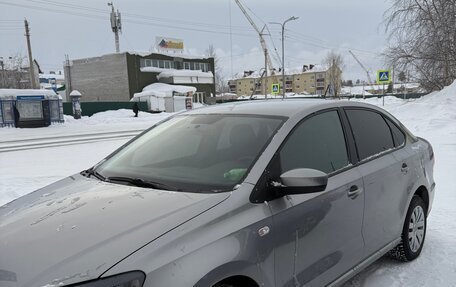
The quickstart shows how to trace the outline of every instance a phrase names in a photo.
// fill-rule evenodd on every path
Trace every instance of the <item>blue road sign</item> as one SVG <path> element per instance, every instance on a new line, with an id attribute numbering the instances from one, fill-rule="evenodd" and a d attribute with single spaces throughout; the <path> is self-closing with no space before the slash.
<path id="1" fill-rule="evenodd" d="M 377 83 L 380 84 L 387 84 L 391 82 L 391 71 L 389 70 L 378 70 L 377 73 Z"/>
<path id="2" fill-rule="evenodd" d="M 279 84 L 272 84 L 272 89 L 271 87 L 272 93 L 273 94 L 278 94 L 280 89 L 280 88 Z"/>

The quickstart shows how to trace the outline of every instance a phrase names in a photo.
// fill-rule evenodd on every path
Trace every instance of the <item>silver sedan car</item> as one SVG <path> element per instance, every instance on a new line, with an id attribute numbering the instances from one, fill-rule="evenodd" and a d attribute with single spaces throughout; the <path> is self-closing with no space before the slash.
<path id="1" fill-rule="evenodd" d="M 433 177 L 434 155 L 431 145 L 425 140 L 414 136 L 395 118 L 380 108 L 370 105 L 346 101 L 304 100 L 270 100 L 232 103 L 194 110 L 176 115 L 154 126 L 123 146 L 92 168 L 62 180 L 0 207 L 0 287 L 45 287 L 62 286 L 85 287 L 153 287 L 206 286 L 211 287 L 338 286 L 386 253 L 402 261 L 414 260 L 422 250 L 426 233 L 426 219 L 431 209 L 435 185 Z"/>

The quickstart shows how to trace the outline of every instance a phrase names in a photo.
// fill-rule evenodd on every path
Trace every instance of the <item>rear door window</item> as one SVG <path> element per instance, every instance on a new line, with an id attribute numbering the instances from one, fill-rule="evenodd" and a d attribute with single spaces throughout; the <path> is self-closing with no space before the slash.
<path id="1" fill-rule="evenodd" d="M 391 132 L 393 136 L 394 142 L 394 146 L 397 147 L 402 146 L 405 142 L 405 136 L 403 132 L 389 119 L 385 117 L 385 119 L 387 123 L 391 130 Z"/>
<path id="2" fill-rule="evenodd" d="M 394 147 L 393 137 L 390 128 L 380 114 L 376 112 L 368 110 L 354 109 L 346 109 L 346 113 L 348 117 L 354 136 L 360 160 L 379 154 Z"/>
<path id="3" fill-rule="evenodd" d="M 349 162 L 344 134 L 337 110 L 336 111 L 329 111 L 314 116 L 302 122 L 293 130 L 280 152 L 281 173 L 298 168 L 310 168 L 329 173 L 336 171 L 348 165 Z"/>

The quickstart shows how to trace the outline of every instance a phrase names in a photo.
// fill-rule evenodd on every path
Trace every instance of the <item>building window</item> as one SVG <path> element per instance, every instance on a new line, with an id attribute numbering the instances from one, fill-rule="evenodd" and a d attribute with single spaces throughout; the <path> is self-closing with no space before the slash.
<path id="1" fill-rule="evenodd" d="M 158 67 L 159 65 L 158 66 L 158 61 L 156 60 L 152 60 L 151 63 L 152 61 L 151 66 L 154 67 Z"/>
<path id="2" fill-rule="evenodd" d="M 188 62 L 184 62 L 184 66 L 183 66 L 185 70 L 200 70 L 204 72 L 208 72 L 209 70 L 209 64 L 207 63 L 200 63 Z"/>

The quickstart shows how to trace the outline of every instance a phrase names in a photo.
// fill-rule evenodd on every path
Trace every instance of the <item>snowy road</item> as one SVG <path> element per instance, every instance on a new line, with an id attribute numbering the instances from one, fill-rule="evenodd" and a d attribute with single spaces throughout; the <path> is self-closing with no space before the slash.
<path id="1" fill-rule="evenodd" d="M 121 139 L 130 139 L 139 134 L 143 129 L 138 130 L 133 130 L 121 131 L 107 132 L 83 134 L 60 136 L 53 136 L 38 138 L 32 138 L 15 140 L 0 141 L 0 153 L 6 152 L 27 150 L 34 149 L 80 144 L 103 141 L 109 141 Z"/>
<path id="2" fill-rule="evenodd" d="M 456 182 L 453 177 L 456 169 L 456 83 L 448 92 L 409 102 L 396 99 L 387 99 L 385 108 L 399 119 L 415 134 L 429 140 L 433 144 L 436 160 L 435 171 L 436 193 L 433 209 L 428 220 L 428 230 L 422 255 L 416 260 L 410 263 L 400 263 L 384 257 L 379 260 L 345 284 L 344 287 L 368 286 L 379 287 L 414 286 L 456 286 Z M 30 150 L 0 153 L 0 205 L 52 182 L 90 167 L 128 140 L 126 139 Z M 126 129 L 125 122 L 131 120 L 120 117 L 117 121 L 113 118 L 103 126 L 93 126 L 91 130 L 104 131 Z M 9 135 L 10 140 L 29 137 L 37 130 L 22 130 L 8 129 L 4 131 L 0 130 L 0 139 L 3 139 L 5 134 Z M 153 124 L 167 115 L 156 115 L 135 124 L 127 123 L 131 129 L 143 129 Z M 47 133 L 56 134 L 66 130 L 87 132 L 87 126 L 70 126 L 46 130 Z M 381 100 L 372 99 L 367 102 L 381 106 Z M 109 121 L 104 117 L 99 116 L 99 121 Z"/>

